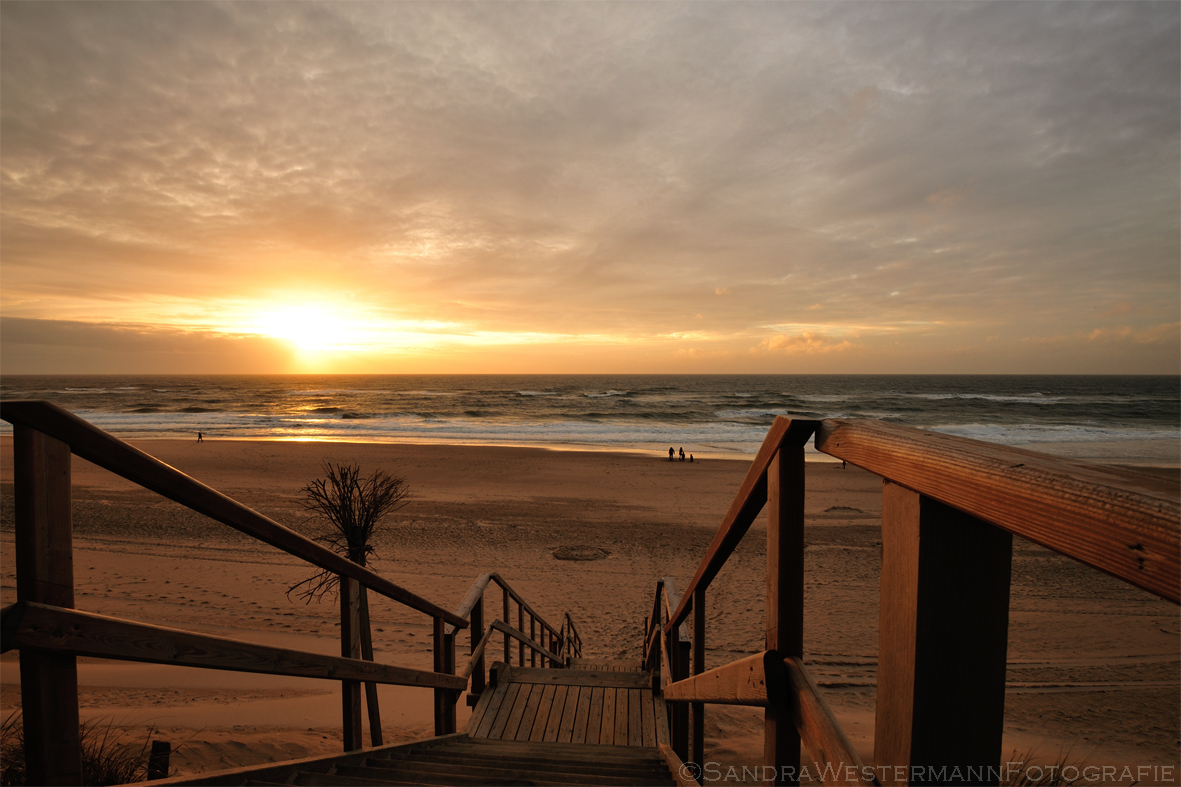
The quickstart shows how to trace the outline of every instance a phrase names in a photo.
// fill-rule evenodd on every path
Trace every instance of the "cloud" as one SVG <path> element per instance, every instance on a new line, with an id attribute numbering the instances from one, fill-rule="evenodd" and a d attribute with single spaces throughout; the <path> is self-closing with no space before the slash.
<path id="1" fill-rule="evenodd" d="M 837 339 L 818 332 L 809 331 L 793 335 L 779 334 L 763 339 L 758 346 L 751 348 L 750 353 L 755 354 L 766 353 L 792 355 L 804 354 L 811 355 L 843 352 L 859 347 L 847 339 Z"/>

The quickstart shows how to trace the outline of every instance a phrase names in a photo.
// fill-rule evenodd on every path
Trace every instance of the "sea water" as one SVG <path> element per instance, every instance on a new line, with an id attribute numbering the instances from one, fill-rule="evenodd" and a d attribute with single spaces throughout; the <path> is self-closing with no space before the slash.
<path id="1" fill-rule="evenodd" d="M 701 457 L 745 457 L 754 453 L 776 415 L 804 418 L 868 418 L 1093 461 L 1168 466 L 1181 464 L 1181 379 L 1171 376 L 813 375 L 486 375 L 32 376 L 10 375 L 0 380 L 0 399 L 47 399 L 124 438 L 195 437 L 199 430 L 209 439 L 252 439 L 525 445 L 573 449 L 646 451 L 664 455 L 671 445 Z M 2 423 L 0 433 L 11 433 L 11 425 Z"/>

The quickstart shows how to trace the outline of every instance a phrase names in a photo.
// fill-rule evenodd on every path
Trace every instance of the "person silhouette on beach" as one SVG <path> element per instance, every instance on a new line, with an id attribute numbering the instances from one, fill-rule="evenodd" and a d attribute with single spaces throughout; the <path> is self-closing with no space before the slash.
<path id="1" fill-rule="evenodd" d="M 679 450 L 679 457 L 680 461 L 685 461 L 686 457 L 686 456 L 682 446 Z"/>
<path id="2" fill-rule="evenodd" d="M 203 442 L 203 435 L 199 430 L 197 440 L 198 444 L 199 443 Z"/>
<path id="3" fill-rule="evenodd" d="M 669 460 L 670 462 L 674 460 L 674 448 L 670 446 L 668 450 Z"/>
<path id="4" fill-rule="evenodd" d="M 694 462 L 694 458 L 692 453 L 690 453 L 689 456 L 688 460 L 691 464 L 692 463 Z"/>

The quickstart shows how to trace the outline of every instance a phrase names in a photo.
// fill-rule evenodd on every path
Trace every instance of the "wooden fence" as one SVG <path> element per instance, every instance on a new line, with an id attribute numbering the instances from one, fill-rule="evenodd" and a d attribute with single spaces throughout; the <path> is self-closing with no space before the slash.
<path id="1" fill-rule="evenodd" d="M 0 416 L 14 425 L 15 552 L 17 575 L 17 602 L 1 610 L 2 650 L 19 649 L 26 764 L 29 784 L 81 785 L 76 657 L 84 656 L 342 681 L 343 748 L 347 751 L 362 748 L 361 685 L 366 684 L 372 745 L 382 743 L 375 684 L 415 686 L 434 689 L 436 735 L 456 731 L 455 702 L 469 683 L 477 696 L 487 683 L 483 652 L 494 631 L 504 633 L 504 661 L 510 662 L 510 639 L 519 640 L 518 665 L 524 666 L 526 648 L 534 666 L 539 653 L 545 663 L 560 667 L 581 653 L 581 639 L 567 613 L 559 630 L 547 622 L 497 573 L 482 575 L 455 612 L 450 612 L 214 490 L 51 403 L 43 401 L 5 401 Z M 341 657 L 264 646 L 74 610 L 70 456 L 77 456 L 340 577 Z M 363 649 L 369 628 L 361 586 L 433 618 L 433 672 L 373 662 L 371 644 Z M 490 581 L 503 590 L 502 619 L 485 622 L 483 595 Z M 472 657 L 462 674 L 456 674 L 455 634 L 461 628 L 470 628 Z M 510 627 L 510 603 L 516 605 L 518 627 Z"/>
<path id="2" fill-rule="evenodd" d="M 800 421 L 780 417 L 771 428 L 696 573 L 681 596 L 670 578 L 658 583 L 643 654 L 668 705 L 674 750 L 686 761 L 703 765 L 704 704 L 711 703 L 764 706 L 764 757 L 780 784 L 798 780 L 801 742 L 822 766 L 826 784 L 903 784 L 960 768 L 970 782 L 997 783 L 1001 758 L 1010 580 L 1013 533 L 1177 604 L 1181 595 L 1178 488 L 1149 482 L 1143 475 L 876 421 L 858 420 Z M 804 445 L 814 435 L 816 449 L 883 477 L 881 594 L 873 766 L 862 764 L 804 667 Z M 764 506 L 767 512 L 765 652 L 705 671 L 705 592 Z M 691 638 L 684 632 L 692 612 Z"/>

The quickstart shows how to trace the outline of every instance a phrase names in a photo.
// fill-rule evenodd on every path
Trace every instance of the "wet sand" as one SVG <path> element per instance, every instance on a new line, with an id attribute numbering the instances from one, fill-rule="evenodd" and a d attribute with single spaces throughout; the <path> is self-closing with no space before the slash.
<path id="1" fill-rule="evenodd" d="M 317 476 L 322 461 L 348 461 L 406 476 L 411 503 L 394 517 L 379 540 L 374 570 L 444 607 L 455 608 L 481 571 L 497 570 L 544 616 L 556 623 L 567 610 L 580 627 L 589 657 L 639 658 L 642 622 L 658 578 L 672 575 L 683 588 L 691 577 L 748 467 L 745 461 L 667 462 L 667 457 L 503 447 L 156 440 L 137 443 L 145 451 L 300 532 L 310 532 L 309 516 L 299 505 L 301 486 Z M 1019 539 L 1015 543 L 1004 751 L 1100 764 L 1171 766 L 1177 784 L 1181 721 L 1181 631 L 1177 607 Z M 328 653 L 339 652 L 335 606 L 291 601 L 283 592 L 310 573 L 294 559 L 75 458 L 73 469 L 77 607 L 163 625 Z M 179 748 L 172 765 L 183 773 L 334 751 L 340 748 L 339 693 L 335 683 L 82 659 L 79 668 L 83 719 L 109 719 L 142 735 L 146 724 Z M 880 531 L 880 478 L 851 467 L 808 465 L 805 659 L 846 731 L 868 762 L 872 757 Z M 757 523 L 709 591 L 707 667 L 761 651 L 765 529 Z M 430 668 L 430 619 L 377 599 L 372 605 L 378 660 Z M 761 710 L 712 707 L 706 710 L 707 761 L 755 766 L 762 757 Z M 431 735 L 431 692 L 384 687 L 382 711 L 387 742 Z M 3 509 L 3 604 L 14 600 L 11 439 L 0 439 L 0 481 Z M 20 701 L 16 653 L 1 660 L 5 713 Z M 606 550 L 607 558 L 588 562 L 558 561 L 554 549 L 586 545 Z"/>

